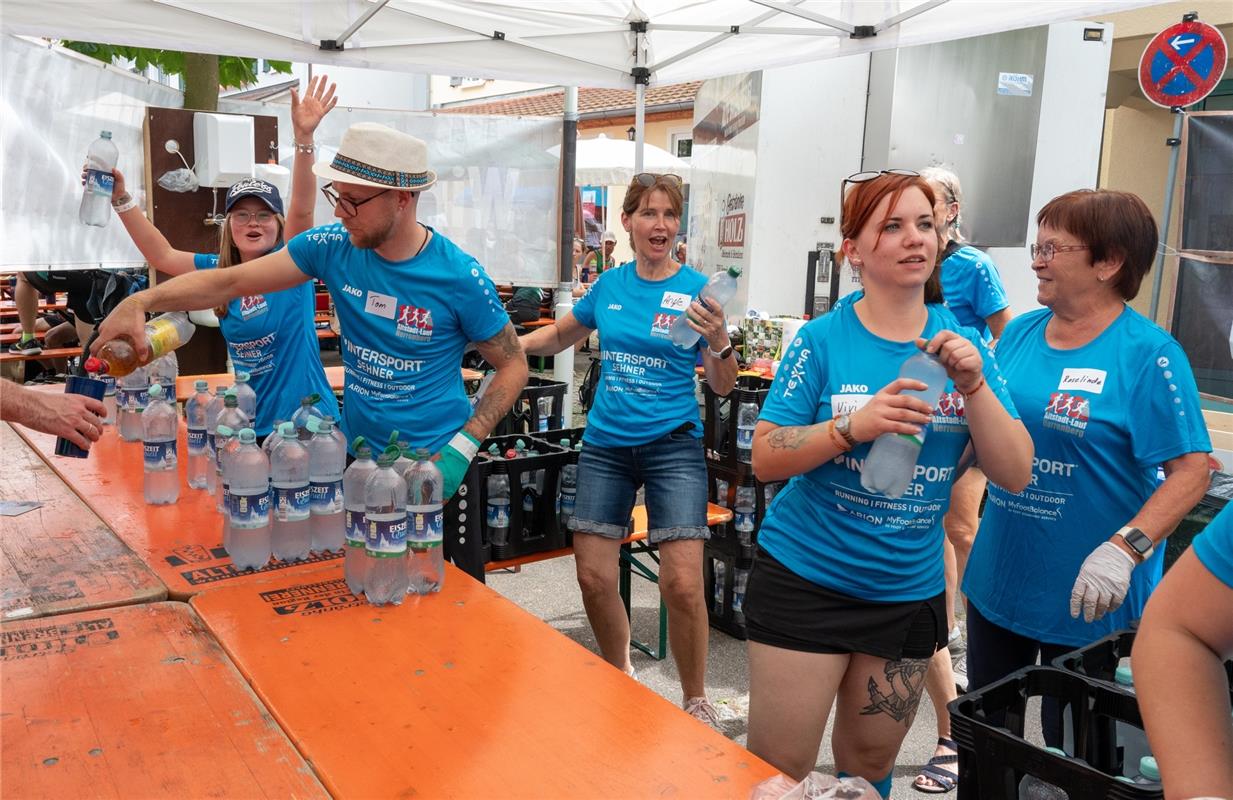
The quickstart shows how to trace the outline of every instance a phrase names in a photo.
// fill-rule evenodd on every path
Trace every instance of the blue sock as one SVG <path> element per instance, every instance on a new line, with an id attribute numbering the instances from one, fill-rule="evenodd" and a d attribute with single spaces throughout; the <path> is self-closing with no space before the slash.
<path id="1" fill-rule="evenodd" d="M 874 788 L 878 791 L 881 796 L 889 799 L 891 791 L 893 779 L 893 768 L 882 780 L 873 783 Z M 849 774 L 841 771 L 836 774 L 838 778 L 853 777 Z"/>

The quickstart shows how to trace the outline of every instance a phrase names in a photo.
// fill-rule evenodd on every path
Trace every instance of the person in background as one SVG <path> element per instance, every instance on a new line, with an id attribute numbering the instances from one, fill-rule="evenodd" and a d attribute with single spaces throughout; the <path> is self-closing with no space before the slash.
<path id="1" fill-rule="evenodd" d="M 615 266 L 613 254 L 617 241 L 617 235 L 611 231 L 605 231 L 602 236 L 602 242 L 601 247 L 588 253 L 583 263 L 584 282 L 592 282 L 607 269 Z"/>
<path id="2" fill-rule="evenodd" d="M 926 688 L 934 707 L 938 730 L 938 740 L 934 756 L 917 777 L 914 787 L 925 793 L 948 792 L 957 777 L 957 747 L 951 737 L 948 703 L 957 698 L 959 689 L 966 689 L 966 642 L 955 616 L 955 596 L 961 583 L 978 525 L 979 506 L 987 483 L 979 467 L 974 465 L 956 480 L 943 522 L 945 532 L 946 606 L 949 635 L 947 649 L 936 654 L 926 679 Z M 921 171 L 935 195 L 935 222 L 944 247 L 940 254 L 942 294 L 945 304 L 961 324 L 981 331 L 987 341 L 995 342 L 1012 316 L 999 272 L 990 258 L 980 250 L 966 244 L 960 228 L 963 197 L 958 177 L 951 171 L 936 166 Z"/>
<path id="3" fill-rule="evenodd" d="M 1173 565 L 1146 606 L 1133 646 L 1132 666 L 1135 688 L 1152 751 L 1159 764 L 1166 798 L 1233 798 L 1233 719 L 1229 702 L 1229 678 L 1223 662 L 1233 657 L 1233 505 L 1227 506 L 1214 518 Z"/>
<path id="4" fill-rule="evenodd" d="M 1134 194 L 1105 190 L 1076 190 L 1053 199 L 1037 213 L 1038 233 L 1030 250 L 1042 309 L 1015 318 L 1005 328 L 996 352 L 1010 391 L 1036 446 L 1030 487 L 1021 491 L 990 475 L 989 496 L 962 586 L 967 599 L 968 675 L 972 691 L 1037 662 L 1049 664 L 1055 657 L 1126 627 L 1139 616 L 1161 576 L 1165 538 L 1203 495 L 1210 481 L 1207 454 L 1211 449 L 1194 377 L 1182 347 L 1167 333 L 1129 307 L 1155 259 L 1158 229 L 1146 204 Z M 1057 701 L 1045 698 L 1041 724 L 1047 745 L 1062 746 L 1062 715 Z"/>
<path id="5" fill-rule="evenodd" d="M 681 240 L 676 244 L 675 259 L 681 263 L 687 263 L 688 253 L 687 244 L 685 240 Z"/>
<path id="6" fill-rule="evenodd" d="M 700 350 L 708 380 L 718 395 L 727 395 L 735 384 L 737 365 L 726 329 L 724 311 L 695 300 L 707 277 L 673 259 L 670 251 L 684 205 L 680 177 L 640 172 L 629 184 L 620 219 L 629 233 L 635 261 L 603 272 L 590 292 L 565 317 L 522 337 L 524 349 L 531 355 L 555 355 L 595 330 L 599 330 L 603 365 L 578 464 L 577 504 L 571 521 L 578 579 L 586 612 L 605 660 L 632 675 L 629 624 L 617 585 L 620 542 L 626 536 L 638 488 L 644 489 L 649 525 L 648 540 L 660 548 L 659 588 L 669 611 L 669 642 L 681 682 L 683 707 L 695 717 L 715 726 L 719 718 L 704 694 L 708 625 L 703 583 L 703 545 L 707 537 L 707 471 L 701 441 L 701 422 L 695 395 L 695 359 Z M 689 350 L 673 344 L 670 325 L 688 310 L 688 324 L 703 337 Z"/>
<path id="7" fill-rule="evenodd" d="M 520 325 L 538 320 L 540 316 L 541 306 L 546 295 L 545 290 L 537 287 L 514 287 L 513 295 L 505 305 L 505 309 L 511 320 L 515 325 Z"/>
<path id="8" fill-rule="evenodd" d="M 427 146 L 422 140 L 377 123 L 357 123 L 346 129 L 333 160 L 312 165 L 313 173 L 332 182 L 321 189 L 341 222 L 308 230 L 287 243 L 287 247 L 225 270 L 196 270 L 125 298 L 103 322 L 93 352 L 118 336 L 132 337 L 141 356 L 147 349 L 142 334 L 146 312 L 212 307 L 236 297 L 283 290 L 317 277 L 329 287 L 341 325 L 341 348 L 346 376 L 342 427 L 349 439 L 361 435 L 370 441 L 386 441 L 391 430 L 404 431 L 409 446 L 432 451 L 443 474 L 445 499 L 455 493 L 480 445 L 510 409 L 527 380 L 527 362 L 492 281 L 474 258 L 417 219 L 419 193 L 435 185 L 437 174 L 428 168 Z M 464 388 L 460 364 L 470 341 L 496 372 L 483 397 L 472 407 Z"/>
<path id="9" fill-rule="evenodd" d="M 106 411 L 101 401 L 79 394 L 41 392 L 29 389 L 5 379 L 0 379 L 0 420 L 20 424 L 33 429 L 67 439 L 86 451 L 91 443 L 99 439 Z"/>
<path id="10" fill-rule="evenodd" d="M 316 179 L 312 174 L 315 129 L 337 101 L 327 75 L 313 76 L 302 100 L 295 88 L 291 90 L 295 150 L 290 205 L 285 216 L 279 189 L 267 182 L 251 178 L 239 180 L 227 191 L 218 255 L 176 250 L 138 207 L 127 191 L 122 173 L 116 169 L 113 206 L 129 235 L 152 267 L 173 276 L 204 270 L 231 268 L 283 248 L 284 240 L 312 228 Z M 231 300 L 215 309 L 234 369 L 249 372 L 257 400 L 257 419 L 251 422 L 258 437 L 269 436 L 276 421 L 289 419 L 304 397 L 315 393 L 321 398 L 316 405 L 323 415 L 338 419 L 338 404 L 323 370 L 315 324 L 315 294 L 312 280 L 279 291 L 255 293 Z"/>
<path id="11" fill-rule="evenodd" d="M 107 274 L 99 270 L 53 270 L 22 272 L 17 273 L 14 300 L 19 319 L 19 340 L 8 347 L 10 353 L 24 355 L 39 355 L 43 349 L 35 335 L 39 318 L 38 311 L 40 294 L 49 295 L 54 299 L 55 295 L 62 292 L 66 294 L 66 307 L 71 313 L 78 340 L 84 342 L 89 339 L 97 322 L 89 308 L 88 302 L 94 289 L 96 279 Z"/>
<path id="12" fill-rule="evenodd" d="M 762 526 L 745 600 L 750 672 L 749 749 L 798 781 L 813 770 L 832 705 L 836 715 L 832 739 L 836 769 L 842 774 L 862 776 L 889 797 L 895 760 L 916 712 L 930 659 L 947 642 L 942 517 L 962 452 L 971 444 L 991 476 L 1008 486 L 1024 488 L 1031 472 L 1032 444 L 1005 391 L 997 365 L 978 332 L 962 326 L 941 303 L 932 189 L 916 172 L 854 174 L 843 202 L 841 256 L 860 272 L 864 295 L 806 324 L 787 350 L 754 432 L 753 467 L 759 481 L 791 480 L 772 502 Z M 891 500 L 862 488 L 861 473 L 873 442 L 884 434 L 917 435 L 930 426 L 917 462 L 917 477 L 903 497 Z M 903 362 L 923 350 L 937 356 L 949 378 L 937 410 L 903 391 L 927 388 L 920 382 L 896 377 Z M 962 397 L 966 414 L 954 412 Z"/>

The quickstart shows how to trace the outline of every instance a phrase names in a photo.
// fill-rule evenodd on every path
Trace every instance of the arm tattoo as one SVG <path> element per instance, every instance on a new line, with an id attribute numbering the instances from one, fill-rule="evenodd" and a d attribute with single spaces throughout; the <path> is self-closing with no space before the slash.
<path id="1" fill-rule="evenodd" d="M 805 444 L 810 437 L 811 431 L 809 427 L 801 426 L 779 427 L 767 434 L 767 442 L 772 449 L 793 450 L 798 450 Z"/>
<path id="2" fill-rule="evenodd" d="M 868 679 L 869 704 L 860 711 L 861 715 L 873 715 L 884 712 L 897 722 L 904 722 L 907 727 L 911 727 L 924 687 L 925 678 L 929 663 L 929 659 L 906 659 L 899 661 L 887 661 L 884 667 L 886 682 L 890 691 L 884 694 L 873 676 Z"/>
<path id="3" fill-rule="evenodd" d="M 521 357 L 523 352 L 518 337 L 512 324 L 508 324 L 496 335 L 481 344 L 486 347 L 494 349 L 499 348 L 506 359 Z"/>
<path id="4" fill-rule="evenodd" d="M 469 432 L 482 442 L 504 417 L 506 413 L 512 405 L 513 401 L 504 387 L 493 384 L 487 390 L 477 403 L 471 418 L 464 427 Z"/>

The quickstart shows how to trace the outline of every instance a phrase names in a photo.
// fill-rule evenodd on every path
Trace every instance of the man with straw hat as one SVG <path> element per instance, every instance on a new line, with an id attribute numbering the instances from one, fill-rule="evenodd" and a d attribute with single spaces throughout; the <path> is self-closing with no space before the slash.
<path id="1" fill-rule="evenodd" d="M 421 140 L 377 123 L 358 123 L 345 132 L 333 162 L 314 164 L 314 173 L 330 182 L 321 189 L 334 208 L 337 221 L 294 237 L 284 249 L 234 267 L 183 275 L 126 298 L 101 325 L 93 351 L 117 336 L 129 336 L 144 351 L 143 328 L 146 312 L 211 308 L 236 297 L 282 290 L 317 277 L 329 287 L 340 322 L 345 375 L 343 427 L 349 439 L 361 434 L 371 441 L 385 441 L 395 429 L 415 447 L 425 447 L 438 454 L 448 497 L 454 493 L 478 447 L 512 405 L 527 380 L 526 360 L 491 279 L 477 262 L 442 235 L 416 220 L 419 193 L 435 184 L 436 174 L 427 167 L 427 147 Z M 464 350 L 471 341 L 497 372 L 473 411 L 466 396 L 459 368 Z"/>

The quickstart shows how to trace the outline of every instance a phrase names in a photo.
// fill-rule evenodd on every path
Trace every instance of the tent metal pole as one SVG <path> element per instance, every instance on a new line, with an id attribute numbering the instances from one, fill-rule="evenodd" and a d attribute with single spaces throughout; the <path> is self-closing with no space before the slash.
<path id="1" fill-rule="evenodd" d="M 638 174 L 644 171 L 645 117 L 645 89 L 650 77 L 646 67 L 646 24 L 634 28 L 634 68 L 633 73 L 635 84 L 635 156 L 634 173 Z"/>
<path id="2" fill-rule="evenodd" d="M 1157 318 L 1161 291 L 1166 250 L 1171 220 L 1172 209 L 1180 151 L 1182 128 L 1186 113 L 1181 107 L 1175 107 L 1171 110 L 1174 116 L 1173 136 L 1167 142 L 1171 149 L 1171 153 L 1166 185 L 1166 192 L 1160 231 L 1158 250 L 1154 274 L 1149 316 L 1150 320 L 1165 327 Z"/>
<path id="3" fill-rule="evenodd" d="M 347 40 L 352 36 L 377 13 L 391 1 L 389 0 L 379 0 L 370 7 L 354 22 L 341 34 L 334 40 L 340 50 Z"/>
<path id="4" fill-rule="evenodd" d="M 561 154 L 561 197 L 560 210 L 561 218 L 559 252 L 559 280 L 554 302 L 554 318 L 561 319 L 573 309 L 573 242 L 574 238 L 576 154 L 578 115 L 578 87 L 568 86 L 564 88 L 564 113 Z M 574 348 L 570 346 L 555 356 L 553 369 L 554 379 L 567 385 L 562 410 L 562 427 L 572 427 L 572 410 L 574 391 Z"/>

